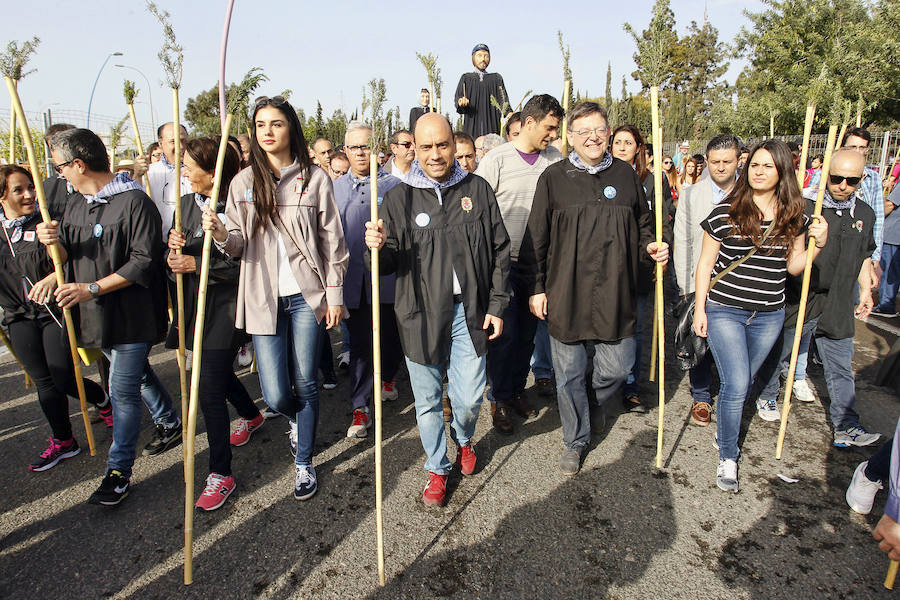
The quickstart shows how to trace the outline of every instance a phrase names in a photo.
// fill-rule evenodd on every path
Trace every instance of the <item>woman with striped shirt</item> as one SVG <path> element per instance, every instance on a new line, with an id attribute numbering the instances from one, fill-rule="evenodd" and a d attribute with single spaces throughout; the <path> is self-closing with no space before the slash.
<path id="1" fill-rule="evenodd" d="M 728 198 L 714 209 L 701 225 L 705 231 L 701 253 L 696 272 L 696 304 L 693 327 L 698 336 L 706 337 L 720 376 L 721 385 L 717 411 L 717 443 L 720 450 L 716 484 L 724 491 L 738 491 L 737 461 L 740 453 L 737 445 L 743 407 L 753 378 L 780 334 L 783 324 L 786 274 L 799 275 L 805 267 L 806 229 L 816 239 L 815 258 L 827 240 L 827 223 L 818 217 L 811 225 L 804 213 L 804 204 L 794 171 L 791 152 L 784 142 L 770 139 L 756 146 L 751 152 L 747 165 Z M 756 247 L 755 253 L 724 276 L 710 289 L 710 279 Z"/>

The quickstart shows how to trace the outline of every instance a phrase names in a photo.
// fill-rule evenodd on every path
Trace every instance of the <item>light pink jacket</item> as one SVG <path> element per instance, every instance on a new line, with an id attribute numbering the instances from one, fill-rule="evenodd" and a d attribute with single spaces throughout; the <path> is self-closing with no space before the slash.
<path id="1" fill-rule="evenodd" d="M 309 182 L 301 197 L 305 176 L 296 160 L 292 165 L 281 169 L 281 176 L 276 187 L 276 197 L 279 214 L 286 230 L 281 232 L 291 269 L 305 299 L 315 313 L 317 321 L 321 321 L 327 306 L 343 306 L 342 287 L 349 260 L 348 252 L 330 178 L 320 167 L 313 166 L 309 175 Z M 228 236 L 224 243 L 217 245 L 229 256 L 241 258 L 236 318 L 236 326 L 251 334 L 270 335 L 275 334 L 278 305 L 278 255 L 277 238 L 282 226 L 269 225 L 254 234 L 255 205 L 253 195 L 253 170 L 248 167 L 241 171 L 230 184 L 225 214 Z"/>

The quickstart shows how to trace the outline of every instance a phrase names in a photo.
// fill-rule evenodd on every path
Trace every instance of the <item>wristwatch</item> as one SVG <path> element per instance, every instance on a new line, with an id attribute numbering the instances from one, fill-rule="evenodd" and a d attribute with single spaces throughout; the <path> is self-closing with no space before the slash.
<path id="1" fill-rule="evenodd" d="M 101 289 L 99 285 L 95 282 L 88 284 L 88 289 L 93 299 L 95 299 L 99 297 Z"/>

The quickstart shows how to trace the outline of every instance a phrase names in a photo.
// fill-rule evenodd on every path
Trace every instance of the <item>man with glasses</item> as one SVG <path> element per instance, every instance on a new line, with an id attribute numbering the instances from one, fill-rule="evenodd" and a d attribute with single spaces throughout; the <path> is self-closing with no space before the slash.
<path id="1" fill-rule="evenodd" d="M 394 133 L 390 139 L 390 148 L 393 155 L 384 166 L 385 171 L 402 181 L 409 172 L 412 162 L 415 158 L 415 147 L 412 132 L 402 129 Z"/>
<path id="2" fill-rule="evenodd" d="M 696 267 L 700 257 L 704 232 L 700 224 L 709 214 L 715 206 L 725 200 L 735 185 L 739 159 L 740 142 L 733 134 L 720 134 L 711 139 L 706 148 L 706 154 L 709 165 L 709 177 L 685 189 L 674 218 L 674 263 L 676 279 L 681 296 L 694 293 Z M 689 371 L 690 387 L 692 398 L 691 419 L 693 424 L 703 426 L 709 425 L 712 406 L 710 390 L 713 360 L 708 351 L 699 364 Z"/>
<path id="3" fill-rule="evenodd" d="M 833 428 L 833 443 L 835 447 L 868 446 L 877 441 L 881 435 L 867 432 L 859 423 L 859 416 L 854 409 L 856 398 L 852 360 L 854 350 L 855 318 L 866 318 L 874 305 L 869 284 L 872 266 L 871 255 L 875 247 L 874 234 L 875 213 L 866 203 L 857 201 L 856 194 L 863 177 L 865 162 L 862 153 L 845 148 L 833 154 L 821 216 L 828 222 L 828 241 L 813 264 L 803 330 L 806 346 L 814 331 L 816 343 L 823 365 L 830 402 L 829 410 Z M 789 277 L 786 288 L 785 322 L 781 343 L 776 342 L 772 353 L 758 373 L 758 381 L 764 386 L 757 403 L 757 412 L 761 418 L 774 421 L 781 417 L 776 403 L 779 387 L 779 377 L 790 357 L 797 320 L 802 279 L 802 275 Z M 854 302 L 854 288 L 859 283 L 859 303 Z M 807 200 L 807 213 L 811 214 L 814 208 L 813 200 Z"/>
<path id="4" fill-rule="evenodd" d="M 328 171 L 330 176 L 333 181 L 346 174 L 350 169 L 349 159 L 344 152 L 335 150 L 330 153 L 329 163 L 329 167 Z"/>
<path id="5" fill-rule="evenodd" d="M 345 149 L 350 161 L 350 172 L 334 181 L 334 192 L 350 257 L 347 271 L 343 283 L 344 302 L 351 314 L 346 323 L 349 330 L 350 352 L 349 359 L 350 381 L 350 399 L 353 418 L 346 437 L 365 438 L 370 425 L 369 404 L 373 395 L 372 360 L 372 301 L 371 278 L 365 267 L 366 246 L 364 242 L 365 226 L 371 215 L 371 179 L 376 176 L 380 203 L 385 193 L 402 182 L 381 168 L 375 174 L 371 173 L 371 151 L 369 145 L 372 134 L 371 126 L 351 121 L 345 134 Z M 380 278 L 382 383 L 382 396 L 386 401 L 398 398 L 394 383 L 394 376 L 399 368 L 402 357 L 394 310 L 395 275 L 387 275 Z"/>
<path id="6" fill-rule="evenodd" d="M 487 397 L 490 402 L 494 426 L 501 434 L 511 434 L 513 430 L 510 410 L 527 419 L 538 414 L 523 395 L 533 352 L 537 321 L 529 310 L 528 299 L 531 294 L 525 289 L 518 263 L 519 249 L 525 232 L 538 179 L 546 168 L 562 159 L 561 153 L 550 144 L 555 140 L 564 111 L 556 99 L 546 93 L 529 98 L 521 111 L 522 125 L 520 133 L 513 141 L 499 146 L 484 155 L 475 173 L 488 182 L 495 194 L 505 226 L 510 238 L 510 285 L 512 293 L 508 307 L 502 316 L 504 323 L 504 330 L 501 336 L 489 345 L 487 361 L 489 388 Z M 552 386 L 548 378 L 540 383 L 543 387 Z"/>
<path id="7" fill-rule="evenodd" d="M 630 164 L 612 157 L 607 149 L 609 137 L 607 113 L 598 103 L 588 101 L 577 104 L 567 117 L 573 150 L 569 157 L 548 167 L 539 177 L 519 257 L 519 266 L 533 315 L 547 321 L 557 385 L 557 396 L 565 446 L 559 461 L 559 469 L 568 476 L 578 473 L 582 456 L 590 441 L 592 412 L 595 417 L 595 429 L 603 428 L 603 403 L 614 395 L 626 378 L 633 362 L 638 260 L 646 260 L 648 255 L 664 265 L 668 258 L 668 245 L 656 246 L 651 212 L 645 198 L 642 185 Z M 592 382 L 599 410 L 590 409 L 585 381 L 590 349 L 594 351 Z"/>
<path id="8" fill-rule="evenodd" d="M 870 287 L 874 288 L 878 287 L 882 271 L 881 261 L 883 240 L 883 232 L 885 216 L 884 196 L 878 171 L 865 166 L 861 183 L 856 188 L 855 195 L 857 199 L 861 199 L 872 208 L 875 214 L 874 234 L 875 248 L 872 254 L 873 267 Z M 843 139 L 842 147 L 860 154 L 865 159 L 868 155 L 870 147 L 871 135 L 865 128 L 853 127 L 848 129 Z M 816 170 L 811 177 L 808 186 L 803 189 L 804 198 L 815 199 L 821 176 L 821 170 Z"/>

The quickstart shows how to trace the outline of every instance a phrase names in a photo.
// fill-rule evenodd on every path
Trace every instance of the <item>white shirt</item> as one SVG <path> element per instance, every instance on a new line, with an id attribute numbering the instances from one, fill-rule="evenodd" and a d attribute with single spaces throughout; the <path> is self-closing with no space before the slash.
<path id="1" fill-rule="evenodd" d="M 302 293 L 299 285 L 291 269 L 286 247 L 282 235 L 278 234 L 278 252 L 277 256 L 278 270 L 278 293 L 279 297 L 286 297 Z"/>
<path id="2" fill-rule="evenodd" d="M 151 197 L 159 212 L 162 222 L 162 231 L 163 239 L 167 241 L 169 231 L 174 225 L 175 202 L 179 199 L 175 197 L 174 172 L 174 166 L 165 161 L 157 161 L 149 166 L 147 176 L 149 183 Z M 182 168 L 181 185 L 180 195 L 192 193 L 191 185 Z"/>

